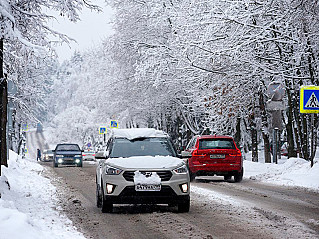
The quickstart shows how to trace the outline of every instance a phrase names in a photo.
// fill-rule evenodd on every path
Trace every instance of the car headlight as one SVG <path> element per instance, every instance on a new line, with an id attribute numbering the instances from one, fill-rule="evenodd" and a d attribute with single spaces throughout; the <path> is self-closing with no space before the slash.
<path id="1" fill-rule="evenodd" d="M 188 173 L 188 170 L 186 165 L 185 164 L 181 166 L 180 166 L 173 170 L 176 174 L 184 174 Z"/>
<path id="2" fill-rule="evenodd" d="M 108 165 L 106 165 L 106 168 L 105 173 L 108 175 L 119 175 L 123 170 L 113 167 L 112 167 Z"/>

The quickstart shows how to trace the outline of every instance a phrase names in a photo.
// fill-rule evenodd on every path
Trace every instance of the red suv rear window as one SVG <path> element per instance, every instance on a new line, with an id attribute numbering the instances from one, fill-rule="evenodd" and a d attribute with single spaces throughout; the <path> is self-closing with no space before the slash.
<path id="1" fill-rule="evenodd" d="M 222 139 L 215 138 L 211 139 L 200 139 L 199 142 L 199 149 L 236 149 L 236 148 L 232 139 Z"/>

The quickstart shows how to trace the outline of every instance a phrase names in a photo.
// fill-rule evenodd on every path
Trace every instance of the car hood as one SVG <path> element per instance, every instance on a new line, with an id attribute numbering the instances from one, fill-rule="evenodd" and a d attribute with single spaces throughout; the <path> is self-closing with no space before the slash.
<path id="1" fill-rule="evenodd" d="M 180 159 L 175 157 L 167 156 L 133 156 L 135 157 L 123 158 L 110 158 L 106 160 L 106 163 L 112 166 L 128 169 L 172 169 L 178 166 L 183 164 L 183 160 Z"/>
<path id="2" fill-rule="evenodd" d="M 80 151 L 56 151 L 56 155 L 80 155 L 83 153 Z"/>

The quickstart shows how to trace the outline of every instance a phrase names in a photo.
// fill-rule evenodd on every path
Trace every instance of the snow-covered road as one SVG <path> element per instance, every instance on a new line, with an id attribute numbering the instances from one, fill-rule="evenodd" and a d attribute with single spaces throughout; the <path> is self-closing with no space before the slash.
<path id="1" fill-rule="evenodd" d="M 198 178 L 191 184 L 191 209 L 189 213 L 177 214 L 176 209 L 163 206 L 144 207 L 140 206 L 117 206 L 112 214 L 103 214 L 95 205 L 95 164 L 85 163 L 83 168 L 52 168 L 50 164 L 46 166 L 58 190 L 61 204 L 69 218 L 77 225 L 88 238 L 176 238 L 319 238 L 319 193 L 300 188 L 279 186 L 261 183 L 254 180 L 244 179 L 242 183 L 225 182 L 219 177 L 204 177 Z"/>
<path id="2" fill-rule="evenodd" d="M 197 177 L 195 181 L 191 183 L 191 208 L 189 213 L 177 214 L 175 208 L 164 206 L 140 206 L 136 205 L 116 207 L 113 213 L 102 214 L 100 209 L 95 206 L 95 172 L 96 164 L 92 162 L 84 162 L 84 168 L 70 167 L 53 168 L 51 162 L 38 164 L 32 152 L 45 143 L 40 135 L 33 131 L 29 137 L 29 159 L 24 159 L 10 152 L 9 168 L 3 168 L 4 175 L 0 177 L 0 231 L 0 239 L 28 238 L 32 239 L 45 237 L 54 239 L 65 238 L 99 238 L 121 239 L 134 238 L 246 238 L 319 238 L 319 163 L 311 169 L 309 163 L 301 159 L 288 159 L 283 158 L 279 165 L 259 163 L 254 163 L 248 160 L 244 162 L 245 169 L 244 180 L 240 183 L 224 182 L 221 177 Z M 316 155 L 316 163 L 319 158 Z"/>

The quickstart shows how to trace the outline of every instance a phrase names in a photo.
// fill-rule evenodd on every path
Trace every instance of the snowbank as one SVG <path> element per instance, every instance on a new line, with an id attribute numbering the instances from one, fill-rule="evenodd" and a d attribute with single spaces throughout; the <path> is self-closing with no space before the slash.
<path id="1" fill-rule="evenodd" d="M 31 160 L 23 159 L 13 152 L 10 151 L 9 160 L 9 168 L 2 167 L 2 175 L 0 178 L 0 191 L 1 195 L 0 202 L 0 239 L 14 239 L 18 238 L 31 239 L 40 239 L 44 238 L 51 239 L 66 238 L 83 239 L 84 237 L 81 233 L 77 232 L 71 221 L 56 210 L 57 200 L 55 196 L 55 188 L 48 179 L 40 175 L 44 170 L 42 166 Z"/>
<path id="2" fill-rule="evenodd" d="M 268 164 L 255 162 L 251 162 L 249 159 L 244 161 L 244 177 L 252 180 L 256 180 L 268 183 L 271 183 L 279 185 L 304 187 L 310 189 L 319 190 L 319 166 L 318 159 L 312 168 L 310 166 L 310 162 L 300 158 L 290 158 L 282 157 L 278 164 Z"/>

